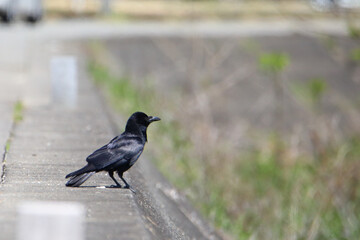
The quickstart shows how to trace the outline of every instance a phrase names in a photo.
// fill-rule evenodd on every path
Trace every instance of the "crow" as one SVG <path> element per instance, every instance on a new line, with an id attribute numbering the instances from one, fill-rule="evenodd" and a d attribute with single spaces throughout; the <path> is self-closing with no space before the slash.
<path id="1" fill-rule="evenodd" d="M 87 165 L 80 169 L 69 174 L 65 178 L 71 178 L 65 185 L 69 187 L 78 187 L 82 184 L 94 174 L 101 171 L 107 171 L 109 175 L 116 184 L 111 186 L 120 188 L 122 187 L 118 181 L 114 177 L 114 172 L 116 172 L 125 185 L 124 188 L 128 188 L 133 192 L 135 192 L 133 188 L 129 185 L 123 177 L 123 173 L 133 166 L 143 151 L 145 143 L 147 142 L 147 128 L 150 123 L 161 120 L 157 117 L 149 116 L 142 112 L 135 112 L 130 117 L 127 122 L 124 132 L 120 135 L 115 137 L 107 144 L 95 151 L 86 158 Z"/>

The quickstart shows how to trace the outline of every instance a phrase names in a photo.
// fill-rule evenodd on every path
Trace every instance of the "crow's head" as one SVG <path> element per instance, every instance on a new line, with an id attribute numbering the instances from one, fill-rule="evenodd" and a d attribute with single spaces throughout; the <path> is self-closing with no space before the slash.
<path id="1" fill-rule="evenodd" d="M 159 121 L 160 119 L 159 117 L 151 116 L 149 116 L 142 112 L 134 112 L 130 117 L 127 122 L 125 131 L 128 132 L 136 133 L 137 132 L 141 132 L 147 141 L 146 130 L 150 123 L 154 122 L 155 121 Z"/>
<path id="2" fill-rule="evenodd" d="M 137 125 L 143 126 L 147 126 L 146 127 L 151 123 L 155 121 L 159 121 L 161 119 L 158 117 L 149 116 L 142 112 L 134 112 L 129 119 L 130 120 L 134 121 Z"/>

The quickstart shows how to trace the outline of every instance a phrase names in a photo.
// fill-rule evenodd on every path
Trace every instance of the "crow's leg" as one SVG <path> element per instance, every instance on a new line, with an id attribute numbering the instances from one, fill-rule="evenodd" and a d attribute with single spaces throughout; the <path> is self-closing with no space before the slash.
<path id="1" fill-rule="evenodd" d="M 114 178 L 114 172 L 112 171 L 107 172 L 109 173 L 109 175 L 116 184 L 117 185 L 113 185 L 110 187 L 116 187 L 121 188 L 121 186 L 118 181 Z"/>
<path id="2" fill-rule="evenodd" d="M 129 189 L 134 193 L 136 193 L 136 192 L 126 181 L 123 177 L 123 172 L 119 172 L 118 170 L 117 174 L 118 172 L 118 175 L 120 178 L 125 184 L 124 188 L 128 188 Z"/>

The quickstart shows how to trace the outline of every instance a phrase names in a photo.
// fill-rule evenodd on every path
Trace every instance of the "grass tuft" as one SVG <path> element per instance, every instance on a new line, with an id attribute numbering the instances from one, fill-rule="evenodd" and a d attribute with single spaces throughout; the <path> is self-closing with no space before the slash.
<path id="1" fill-rule="evenodd" d="M 349 36 L 354 39 L 359 39 L 360 37 L 360 28 L 356 26 L 352 25 L 354 24 L 349 24 L 348 27 Z"/>
<path id="2" fill-rule="evenodd" d="M 359 64 L 360 62 L 360 48 L 356 48 L 352 50 L 351 53 L 351 60 Z"/>
<path id="3" fill-rule="evenodd" d="M 13 118 L 14 122 L 18 123 L 19 122 L 23 120 L 23 113 L 24 107 L 22 102 L 21 101 L 17 101 L 14 106 L 13 113 Z"/>

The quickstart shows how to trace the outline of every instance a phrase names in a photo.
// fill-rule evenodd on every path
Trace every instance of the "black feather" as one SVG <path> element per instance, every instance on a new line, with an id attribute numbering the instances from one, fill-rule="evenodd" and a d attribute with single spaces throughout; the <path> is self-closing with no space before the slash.
<path id="1" fill-rule="evenodd" d="M 73 187 L 77 187 L 81 185 L 83 183 L 94 174 L 96 173 L 94 172 L 86 172 L 88 173 L 84 173 L 77 175 L 73 176 L 66 184 L 66 186 Z"/>

